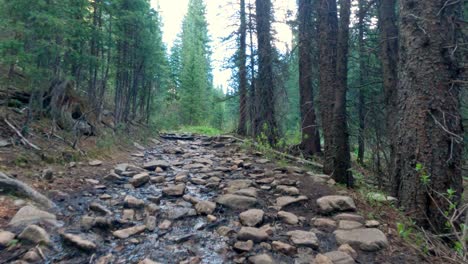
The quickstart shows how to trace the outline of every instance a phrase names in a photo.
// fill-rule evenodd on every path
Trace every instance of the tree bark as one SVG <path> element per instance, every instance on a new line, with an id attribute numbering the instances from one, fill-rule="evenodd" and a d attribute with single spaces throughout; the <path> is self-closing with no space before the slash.
<path id="1" fill-rule="evenodd" d="M 365 22 L 365 18 L 367 11 L 364 0 L 359 0 L 358 4 L 359 6 L 358 36 L 359 58 L 359 83 L 360 87 L 358 93 L 358 116 L 359 120 L 358 143 L 358 153 L 357 162 L 362 165 L 364 164 L 365 144 L 365 127 L 366 105 L 364 91 L 364 83 L 366 79 L 367 71 L 367 64 L 365 58 L 365 41 L 364 36 Z"/>
<path id="2" fill-rule="evenodd" d="M 350 170 L 351 166 L 350 155 L 349 138 L 347 124 L 346 97 L 347 92 L 348 54 L 349 27 L 350 19 L 350 11 L 351 5 L 350 0 L 340 0 L 340 26 L 338 35 L 337 64 L 337 80 L 335 94 L 335 101 L 333 113 L 333 165 L 334 167 L 333 178 L 339 183 L 345 184 L 349 187 L 353 187 L 354 183 L 353 177 Z"/>
<path id="3" fill-rule="evenodd" d="M 314 49 L 313 45 L 314 31 L 313 8 L 314 0 L 299 0 L 298 9 L 299 31 L 299 75 L 300 97 L 301 127 L 302 135 L 301 148 L 305 156 L 311 156 L 319 152 L 320 152 L 320 141 L 315 138 L 318 136 L 318 128 L 316 120 L 313 86 L 313 73 L 317 70 L 313 65 L 313 55 L 312 53 Z"/>
<path id="4" fill-rule="evenodd" d="M 398 30 L 396 22 L 397 18 L 396 11 L 396 0 L 379 0 L 379 21 L 381 44 L 381 56 L 383 79 L 383 84 L 386 112 L 386 125 L 387 137 L 390 143 L 390 162 L 388 165 L 389 172 L 393 171 L 395 164 L 394 162 L 395 156 L 396 133 L 395 128 L 397 120 L 397 105 L 396 95 L 398 76 L 397 70 L 398 56 Z M 398 175 L 390 173 L 390 193 L 396 197 L 399 179 L 393 178 Z"/>
<path id="5" fill-rule="evenodd" d="M 323 172 L 326 174 L 333 174 L 333 159 L 332 155 L 333 137 L 332 133 L 333 125 L 333 113 L 335 97 L 335 81 L 337 66 L 336 67 L 337 51 L 337 39 L 338 25 L 336 0 L 320 0 L 319 17 L 319 48 L 320 52 L 319 59 L 319 65 L 320 69 L 319 78 L 320 91 L 319 89 L 321 118 L 324 141 L 324 167 Z"/>
<path id="6" fill-rule="evenodd" d="M 273 77 L 273 53 L 271 31 L 271 0 L 256 0 L 256 18 L 257 26 L 259 70 L 259 80 L 257 88 L 258 108 L 258 112 L 256 126 L 256 138 L 264 134 L 270 145 L 275 146 L 277 139 L 277 125 L 275 117 L 275 100 L 274 95 L 275 87 Z"/>
<path id="7" fill-rule="evenodd" d="M 240 0 L 240 18 L 239 41 L 239 46 L 240 44 L 238 61 L 239 65 L 239 114 L 238 135 L 246 135 L 246 126 L 248 113 L 247 102 L 247 79 L 246 56 L 246 36 L 247 32 L 246 17 L 245 0 Z"/>
<path id="8" fill-rule="evenodd" d="M 400 5 L 401 21 L 399 25 L 400 33 L 400 57 L 398 74 L 399 78 L 397 100 L 398 112 L 397 128 L 393 131 L 398 131 L 395 148 L 395 155 L 394 179 L 397 179 L 397 196 L 402 207 L 419 225 L 432 227 L 440 231 L 444 229 L 445 219 L 441 212 L 450 211 L 448 203 L 437 193 L 446 194 L 449 188 L 457 192 L 452 202 L 458 202 L 462 192 L 461 164 L 463 147 L 463 131 L 459 100 L 459 89 L 457 80 L 462 72 L 457 62 L 456 43 L 458 30 L 454 24 L 460 7 L 458 4 L 446 5 L 446 0 L 419 1 L 401 0 Z M 420 178 L 425 175 L 431 179 L 427 185 L 423 184 Z"/>

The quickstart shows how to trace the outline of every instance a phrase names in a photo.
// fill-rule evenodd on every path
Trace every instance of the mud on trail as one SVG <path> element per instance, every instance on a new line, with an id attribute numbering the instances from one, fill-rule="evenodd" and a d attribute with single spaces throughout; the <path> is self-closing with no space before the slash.
<path id="1" fill-rule="evenodd" d="M 256 153 L 245 151 L 236 139 L 229 137 L 196 137 L 171 135 L 161 139 L 160 143 L 117 164 L 95 163 L 87 170 L 90 174 L 58 181 L 56 190 L 45 194 L 59 206 L 54 212 L 56 219 L 44 217 L 36 211 L 28 212 L 23 206 L 23 218 L 17 224 L 5 226 L 0 233 L 0 263 L 248 263 L 423 263 L 415 255 L 410 254 L 400 247 L 393 246 L 393 236 L 388 234 L 388 227 L 360 216 L 353 200 L 344 190 L 336 195 L 329 177 L 297 166 L 280 166 Z M 41 232 L 35 229 L 27 228 L 32 225 L 37 226 Z"/>

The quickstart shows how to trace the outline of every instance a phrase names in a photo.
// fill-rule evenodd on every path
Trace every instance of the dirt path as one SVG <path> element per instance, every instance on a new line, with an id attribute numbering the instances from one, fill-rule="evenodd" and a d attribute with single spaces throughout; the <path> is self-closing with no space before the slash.
<path id="1" fill-rule="evenodd" d="M 354 200 L 344 194 L 331 196 L 334 192 L 327 183 L 330 178 L 293 166 L 279 167 L 263 157 L 242 151 L 238 143 L 229 138 L 210 138 L 200 137 L 193 140 L 163 140 L 157 147 L 146 150 L 142 156 L 128 157 L 127 163 L 115 166 L 112 172 L 104 172 L 107 164 L 89 167 L 89 175 L 80 175 L 84 182 L 79 181 L 63 180 L 57 183 L 63 190 L 49 193 L 59 208 L 55 213 L 58 220 L 38 216 L 32 221 L 25 220 L 17 225 L 6 227 L 7 232 L 0 232 L 0 248 L 8 232 L 17 238 L 0 252 L 0 263 L 74 263 L 196 263 L 315 263 L 422 263 L 416 257 L 393 245 L 391 237 L 387 237 L 387 230 L 377 222 L 368 221 L 355 212 Z M 24 227 L 34 223 L 46 233 L 43 241 L 32 241 L 40 236 Z M 29 230 L 33 238 L 26 236 Z"/>

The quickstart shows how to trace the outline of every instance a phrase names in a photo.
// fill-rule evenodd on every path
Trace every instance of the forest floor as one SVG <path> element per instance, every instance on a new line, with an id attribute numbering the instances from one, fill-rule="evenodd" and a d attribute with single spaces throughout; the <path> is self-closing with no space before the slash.
<path id="1" fill-rule="evenodd" d="M 20 168 L 9 172 L 49 197 L 57 206 L 48 213 L 40 210 L 33 201 L 11 195 L 1 196 L 0 223 L 0 263 L 135 263 L 379 263 L 436 263 L 421 258 L 408 244 L 399 237 L 395 227 L 395 214 L 381 206 L 369 204 L 359 198 L 358 194 L 335 185 L 328 177 L 296 164 L 279 165 L 254 150 L 245 148 L 242 143 L 231 137 L 210 137 L 155 139 L 151 146 L 122 149 L 105 159 L 48 166 L 45 171 L 33 166 L 28 169 Z M 11 149 L 0 152 L 1 164 L 14 164 L 6 154 Z"/>

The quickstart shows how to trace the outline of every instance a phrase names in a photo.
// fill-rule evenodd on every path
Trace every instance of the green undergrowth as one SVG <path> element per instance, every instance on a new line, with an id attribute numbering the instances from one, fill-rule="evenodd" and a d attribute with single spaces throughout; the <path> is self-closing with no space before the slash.
<path id="1" fill-rule="evenodd" d="M 187 133 L 204 135 L 209 136 L 218 136 L 224 133 L 220 130 L 216 128 L 209 126 L 184 126 L 180 128 L 179 128 L 177 132 L 180 133 Z"/>

